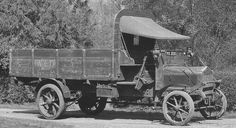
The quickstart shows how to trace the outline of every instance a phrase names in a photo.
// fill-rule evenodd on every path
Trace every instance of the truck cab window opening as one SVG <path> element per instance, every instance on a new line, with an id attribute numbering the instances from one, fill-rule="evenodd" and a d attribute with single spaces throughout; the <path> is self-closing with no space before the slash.
<path id="1" fill-rule="evenodd" d="M 121 37 L 123 46 L 123 48 L 126 52 L 125 53 L 130 59 L 131 57 L 129 53 L 128 49 L 126 45 L 126 43 L 124 39 L 123 34 L 124 33 L 120 32 Z"/>

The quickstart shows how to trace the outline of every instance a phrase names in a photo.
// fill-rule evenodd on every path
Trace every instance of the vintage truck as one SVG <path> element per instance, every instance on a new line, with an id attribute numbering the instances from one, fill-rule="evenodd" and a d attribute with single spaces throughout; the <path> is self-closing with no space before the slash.
<path id="1" fill-rule="evenodd" d="M 64 112 L 68 103 L 74 102 L 78 104 L 82 112 L 91 115 L 95 115 L 103 111 L 107 102 L 119 104 L 125 103 L 155 106 L 162 105 L 163 115 L 170 124 L 175 125 L 184 125 L 189 122 L 193 115 L 194 111 L 199 111 L 207 119 L 216 119 L 221 117 L 226 109 L 227 103 L 225 95 L 220 90 L 220 81 L 213 78 L 213 71 L 206 66 L 191 50 L 190 37 L 178 34 L 162 27 L 156 23 L 153 15 L 148 11 L 139 11 L 124 9 L 116 15 L 114 23 L 114 37 L 112 49 L 16 49 L 10 50 L 10 66 L 9 74 L 17 80 L 29 85 L 36 86 L 37 98 L 37 104 L 40 114 L 47 119 L 56 119 Z M 167 44 L 172 42 L 175 44 L 181 44 L 179 48 L 169 49 Z"/>

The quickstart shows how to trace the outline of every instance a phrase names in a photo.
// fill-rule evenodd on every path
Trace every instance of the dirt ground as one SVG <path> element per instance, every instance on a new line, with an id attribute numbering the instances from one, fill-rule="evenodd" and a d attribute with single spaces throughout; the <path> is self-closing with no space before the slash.
<path id="1" fill-rule="evenodd" d="M 0 117 L 0 128 L 17 128 L 15 127 L 20 128 L 71 128 L 74 126 L 68 125 L 67 125 L 60 123 L 48 122 L 46 123 L 43 121 L 30 120 L 24 119 L 10 118 L 4 117 Z"/>
<path id="2" fill-rule="evenodd" d="M 32 108 L 22 109 L 5 108 L 1 107 L 0 110 L 0 124 L 2 124 L 2 121 L 12 119 L 11 123 L 12 122 L 18 121 L 24 120 L 24 122 L 28 122 L 26 126 L 32 127 L 30 126 L 41 125 L 36 128 L 62 127 L 66 128 L 68 127 L 79 128 L 121 128 L 119 127 L 126 128 L 155 128 L 159 127 L 164 128 L 168 128 L 172 127 L 176 128 L 183 127 L 183 126 L 172 126 L 165 121 L 163 116 L 161 112 L 155 112 L 157 113 L 150 112 L 146 112 L 142 111 L 134 112 L 130 111 L 130 112 L 119 110 L 113 110 L 107 109 L 100 114 L 96 116 L 88 116 L 84 114 L 78 110 L 74 109 L 70 109 L 63 115 L 61 119 L 55 120 L 48 120 L 42 119 L 37 110 Z M 188 126 L 184 126 L 190 128 L 236 128 L 236 118 L 228 118 L 231 116 L 226 116 L 221 119 L 217 120 L 206 120 L 200 116 L 196 112 L 196 116 L 189 122 Z M 14 126 L 14 123 L 10 125 Z"/>

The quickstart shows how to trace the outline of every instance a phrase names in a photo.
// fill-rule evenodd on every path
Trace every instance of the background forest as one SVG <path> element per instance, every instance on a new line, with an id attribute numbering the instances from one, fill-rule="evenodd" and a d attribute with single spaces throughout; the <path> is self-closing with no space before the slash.
<path id="1" fill-rule="evenodd" d="M 0 102 L 15 103 L 30 102 L 34 100 L 33 93 L 33 89 L 27 86 L 13 85 L 8 77 L 8 54 L 10 48 L 22 48 L 20 49 L 30 48 L 103 48 L 101 47 L 111 48 L 113 41 L 113 22 L 115 14 L 120 10 L 124 8 L 134 8 L 142 10 L 149 9 L 155 15 L 157 23 L 171 30 L 181 34 L 190 36 L 194 46 L 194 50 L 215 72 L 216 77 L 223 80 L 223 84 L 222 88 L 226 93 L 228 100 L 230 110 L 236 110 L 236 98 L 234 94 L 236 91 L 236 19 L 236 0 L 0 0 L 0 73 L 2 77 L 0 79 Z"/>

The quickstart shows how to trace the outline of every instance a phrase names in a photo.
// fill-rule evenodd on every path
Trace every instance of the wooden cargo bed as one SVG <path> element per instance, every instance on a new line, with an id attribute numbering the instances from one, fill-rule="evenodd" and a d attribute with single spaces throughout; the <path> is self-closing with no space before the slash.
<path id="1" fill-rule="evenodd" d="M 10 51 L 10 76 L 28 77 L 49 78 L 75 79 L 79 79 L 102 80 L 108 80 L 114 78 L 114 53 L 112 50 L 88 49 L 90 50 L 80 49 L 75 50 L 67 49 L 43 49 L 21 50 L 14 50 L 16 49 Z"/>

